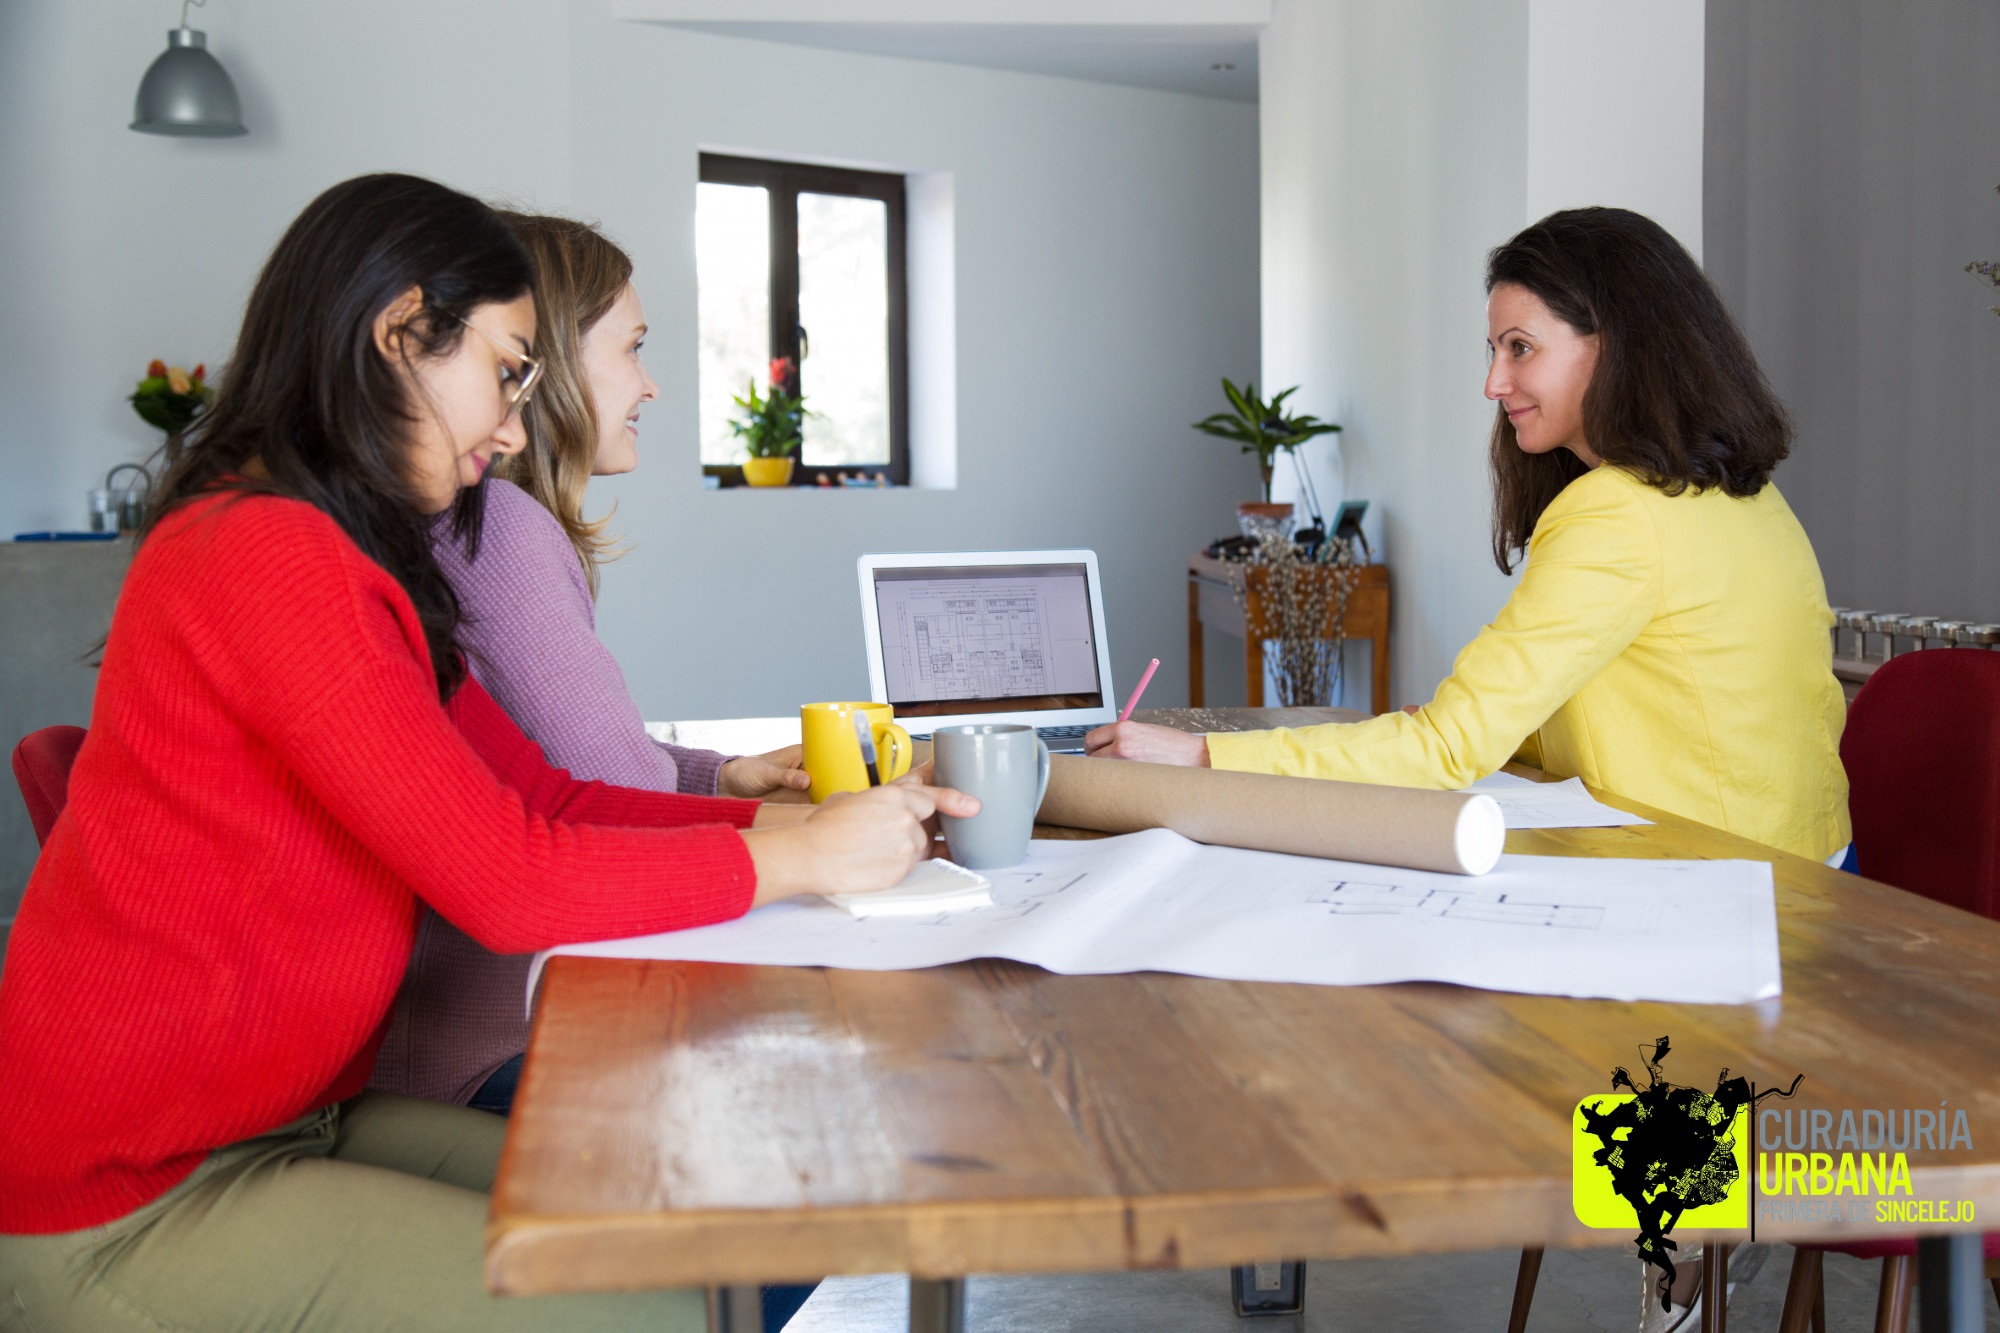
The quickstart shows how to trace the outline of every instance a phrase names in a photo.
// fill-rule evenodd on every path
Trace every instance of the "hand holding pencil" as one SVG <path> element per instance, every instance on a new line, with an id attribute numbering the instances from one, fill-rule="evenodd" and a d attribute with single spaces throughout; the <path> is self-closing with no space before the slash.
<path id="1" fill-rule="evenodd" d="M 1116 722 L 1093 730 L 1085 736 L 1086 754 L 1091 757 L 1116 758 L 1182 766 L 1210 767 L 1205 737 L 1155 725 L 1130 722 L 1130 718 L 1159 664 L 1159 659 L 1153 658 Z"/>
<path id="2" fill-rule="evenodd" d="M 1119 723 L 1127 722 L 1161 662 L 1157 657 L 1152 659 L 1118 718 Z"/>

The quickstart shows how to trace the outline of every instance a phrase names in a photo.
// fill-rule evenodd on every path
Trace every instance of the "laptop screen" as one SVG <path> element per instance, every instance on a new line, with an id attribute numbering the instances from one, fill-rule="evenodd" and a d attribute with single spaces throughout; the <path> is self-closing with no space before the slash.
<path id="1" fill-rule="evenodd" d="M 872 573 L 887 696 L 899 716 L 916 717 L 1102 707 L 1103 699 L 1094 640 L 1087 566 L 1081 563 L 875 568 Z"/>

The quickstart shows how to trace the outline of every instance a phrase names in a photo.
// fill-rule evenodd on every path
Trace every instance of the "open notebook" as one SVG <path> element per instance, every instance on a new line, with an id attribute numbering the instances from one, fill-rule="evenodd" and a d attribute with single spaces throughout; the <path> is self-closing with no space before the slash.
<path id="1" fill-rule="evenodd" d="M 981 908 L 992 905 L 989 879 L 941 858 L 919 861 L 909 874 L 895 886 L 876 892 L 826 895 L 826 899 L 856 917 L 919 916 Z"/>

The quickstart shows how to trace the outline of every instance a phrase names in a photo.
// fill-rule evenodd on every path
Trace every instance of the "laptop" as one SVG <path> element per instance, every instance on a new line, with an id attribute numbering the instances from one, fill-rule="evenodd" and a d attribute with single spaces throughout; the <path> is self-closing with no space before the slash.
<path id="1" fill-rule="evenodd" d="M 1116 719 L 1100 577 L 1093 550 L 1042 550 L 1009 552 L 868 554 L 857 561 L 872 700 L 893 704 L 897 720 L 914 736 L 928 736 L 941 727 L 985 721 L 1033 725 L 1053 752 L 1082 752 L 1085 732 Z"/>

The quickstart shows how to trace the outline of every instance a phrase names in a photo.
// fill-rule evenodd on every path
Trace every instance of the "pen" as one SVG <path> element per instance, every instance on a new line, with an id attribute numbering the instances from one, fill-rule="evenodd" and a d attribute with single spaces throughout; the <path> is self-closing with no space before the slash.
<path id="1" fill-rule="evenodd" d="M 871 787 L 879 786 L 881 782 L 877 755 L 868 721 L 862 713 L 854 712 L 851 716 L 865 770 Z"/>
<path id="2" fill-rule="evenodd" d="M 1145 671 L 1118 719 L 1120 723 L 1127 722 L 1160 663 L 1159 658 L 1153 658 Z"/>

